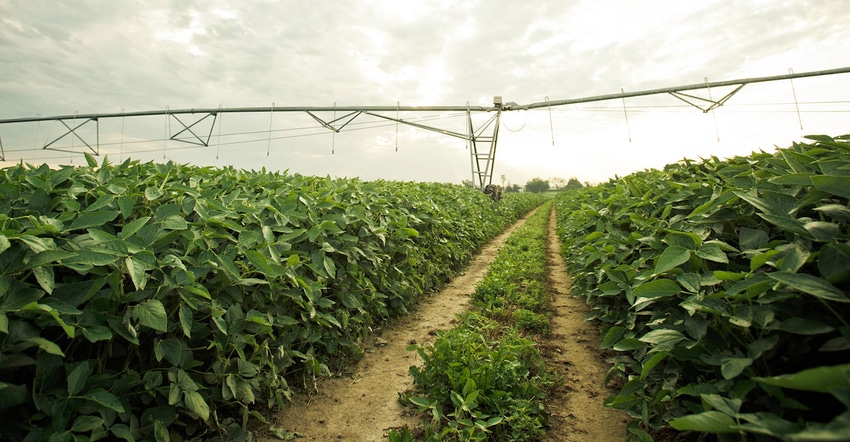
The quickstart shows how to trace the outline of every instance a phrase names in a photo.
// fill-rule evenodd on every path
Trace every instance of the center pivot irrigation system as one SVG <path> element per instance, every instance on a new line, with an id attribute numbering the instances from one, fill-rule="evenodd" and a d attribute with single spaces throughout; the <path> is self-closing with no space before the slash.
<path id="1" fill-rule="evenodd" d="M 42 149 L 78 153 L 53 146 L 67 136 L 78 139 L 95 155 L 100 154 L 100 140 L 99 123 L 100 119 L 165 115 L 167 119 L 172 118 L 182 127 L 168 139 L 208 147 L 219 114 L 230 113 L 250 113 L 303 112 L 315 119 L 321 126 L 335 133 L 339 132 L 361 114 L 411 126 L 466 140 L 469 147 L 472 179 L 482 190 L 492 181 L 500 122 L 502 112 L 539 109 L 566 105 L 662 94 L 669 94 L 707 113 L 721 106 L 747 84 L 787 80 L 798 78 L 850 73 L 850 67 L 834 69 L 801 73 L 794 73 L 789 69 L 790 74 L 723 81 L 702 83 L 632 92 L 619 93 L 572 99 L 537 102 L 523 105 L 512 102 L 505 103 L 500 96 L 494 97 L 493 106 L 429 106 L 310 106 L 211 108 L 202 108 L 111 113 L 63 115 L 58 116 L 0 119 L 0 124 L 52 121 L 61 123 L 67 130 L 59 136 L 45 143 Z M 399 118 L 400 112 L 466 112 L 466 133 L 456 132 Z M 95 126 L 95 141 L 85 140 L 77 130 L 92 121 Z M 711 99 L 711 88 L 737 86 L 718 100 Z M 473 123 L 472 112 L 492 114 L 483 122 L 477 125 Z M 211 117 L 212 121 L 208 133 L 201 133 L 196 126 Z M 686 92 L 707 89 L 709 98 L 700 97 Z M 321 112 L 334 112 L 333 119 L 326 120 L 316 115 Z M 0 160 L 6 161 L 6 157 L 0 136 Z M 193 122 L 185 123 L 186 115 L 192 115 Z M 336 112 L 344 112 L 342 116 L 336 118 Z M 395 112 L 395 117 L 382 114 Z"/>

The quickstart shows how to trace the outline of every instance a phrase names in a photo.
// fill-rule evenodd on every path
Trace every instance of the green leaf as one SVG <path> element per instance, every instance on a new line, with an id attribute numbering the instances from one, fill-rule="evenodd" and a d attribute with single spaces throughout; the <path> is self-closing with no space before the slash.
<path id="1" fill-rule="evenodd" d="M 84 229 L 92 227 L 98 227 L 113 221 L 119 215 L 119 211 L 98 211 L 94 212 L 88 212 L 82 213 L 74 220 L 68 230 L 75 230 Z"/>
<path id="2" fill-rule="evenodd" d="M 838 204 L 827 204 L 814 208 L 814 210 L 824 214 L 830 218 L 836 221 L 842 222 L 846 222 L 850 221 L 850 208 L 844 205 Z"/>
<path id="3" fill-rule="evenodd" d="M 699 292 L 701 284 L 701 279 L 699 275 L 695 273 L 685 273 L 677 275 L 676 280 L 681 284 L 683 288 L 689 291 L 694 293 Z"/>
<path id="4" fill-rule="evenodd" d="M 11 243 L 4 235 L 0 234 L 0 253 L 1 253 L 11 247 Z"/>
<path id="5" fill-rule="evenodd" d="M 748 367 L 753 363 L 753 359 L 749 358 L 742 358 L 726 358 L 722 360 L 721 371 L 722 376 L 727 380 L 735 378 L 739 375 Z"/>
<path id="6" fill-rule="evenodd" d="M 751 272 L 754 272 L 761 267 L 767 263 L 776 255 L 781 252 L 778 250 L 770 250 L 765 252 L 754 255 L 751 259 L 750 264 L 750 268 Z"/>
<path id="7" fill-rule="evenodd" d="M 669 425 L 673 428 L 679 431 L 693 431 L 697 432 L 718 434 L 723 433 L 734 433 L 738 431 L 734 428 L 736 424 L 735 420 L 731 417 L 719 411 L 712 410 L 694 415 L 689 415 L 674 419 L 669 421 Z"/>
<path id="8" fill-rule="evenodd" d="M 714 243 L 708 243 L 703 245 L 700 249 L 696 251 L 696 255 L 700 258 L 715 262 L 722 263 L 729 263 L 728 257 L 725 252 L 721 249 L 719 245 Z"/>
<path id="9" fill-rule="evenodd" d="M 184 391 L 184 403 L 188 409 L 197 414 L 205 421 L 209 419 L 210 411 L 209 405 L 207 404 L 202 395 L 195 391 Z"/>
<path id="10" fill-rule="evenodd" d="M 702 394 L 701 397 L 703 401 L 715 409 L 722 412 L 727 415 L 732 416 L 740 412 L 740 408 L 743 402 L 740 398 L 730 399 L 723 397 L 718 394 Z"/>
<path id="11" fill-rule="evenodd" d="M 163 305 L 159 300 L 154 299 L 150 299 L 141 302 L 134 307 L 132 314 L 134 318 L 138 320 L 141 325 L 163 332 L 167 331 L 167 327 L 168 323 L 165 309 Z"/>
<path id="12" fill-rule="evenodd" d="M 154 433 L 156 442 L 170 442 L 170 434 L 165 424 L 159 419 L 154 420 Z"/>
<path id="13" fill-rule="evenodd" d="M 656 353 L 648 360 L 644 363 L 640 375 L 640 379 L 644 379 L 654 367 L 665 359 L 668 353 L 667 351 L 661 351 Z"/>
<path id="14" fill-rule="evenodd" d="M 804 318 L 792 317 L 782 321 L 778 328 L 781 330 L 792 333 L 802 335 L 815 335 L 829 333 L 835 330 L 835 328 L 816 320 Z"/>
<path id="15" fill-rule="evenodd" d="M 74 422 L 71 428 L 71 432 L 81 433 L 90 432 L 98 428 L 100 428 L 104 425 L 104 421 L 101 417 L 89 415 L 82 415 L 77 417 Z"/>
<path id="16" fill-rule="evenodd" d="M 193 313 L 190 307 L 185 304 L 181 304 L 179 310 L 179 318 L 181 326 L 183 332 L 186 337 L 191 338 L 191 333 L 193 321 Z"/>
<path id="17" fill-rule="evenodd" d="M 34 268 L 50 264 L 75 256 L 75 252 L 55 249 L 57 250 L 46 250 L 37 254 L 26 263 L 27 268 Z"/>
<path id="18" fill-rule="evenodd" d="M 148 201 L 152 201 L 162 196 L 164 194 L 163 193 L 160 189 L 152 187 L 149 187 L 145 189 L 145 197 Z"/>
<path id="19" fill-rule="evenodd" d="M 626 338 L 616 343 L 612 348 L 617 351 L 631 351 L 644 348 L 648 345 L 646 343 L 642 342 L 636 338 Z"/>
<path id="20" fill-rule="evenodd" d="M 188 225 L 185 219 L 178 215 L 171 215 L 160 221 L 160 225 L 162 229 L 169 230 L 183 230 L 187 229 Z"/>
<path id="21" fill-rule="evenodd" d="M 48 353 L 51 354 L 64 357 L 65 355 L 62 351 L 58 345 L 53 342 L 41 337 L 30 337 L 23 340 L 36 344 L 39 348 Z"/>
<path id="22" fill-rule="evenodd" d="M 850 298 L 845 294 L 830 283 L 820 278 L 807 274 L 801 274 L 786 272 L 773 272 L 767 274 L 770 278 L 802 292 L 825 300 L 844 303 L 850 303 Z"/>
<path id="23" fill-rule="evenodd" d="M 53 268 L 49 266 L 40 266 L 32 269 L 37 281 L 43 290 L 48 293 L 52 294 L 55 287 L 55 278 Z"/>
<path id="24" fill-rule="evenodd" d="M 0 332 L 2 332 L 8 334 L 9 332 L 9 320 L 4 311 L 0 310 Z"/>
<path id="25" fill-rule="evenodd" d="M 130 257 L 125 258 L 125 265 L 136 290 L 142 290 L 145 288 L 146 284 L 149 279 L 149 275 L 146 273 L 147 267 L 146 263 L 134 257 L 130 256 Z"/>
<path id="26" fill-rule="evenodd" d="M 71 395 L 75 395 L 82 391 L 86 383 L 86 381 L 93 371 L 89 360 L 86 360 L 76 366 L 76 368 L 67 376 L 68 392 Z"/>
<path id="27" fill-rule="evenodd" d="M 77 250 L 75 255 L 62 260 L 62 264 L 69 266 L 77 265 L 90 267 L 105 266 L 113 263 L 117 261 L 120 257 L 110 254 L 86 250 Z"/>
<path id="28" fill-rule="evenodd" d="M 151 218 L 150 216 L 144 216 L 129 223 L 125 224 L 120 233 L 118 234 L 119 238 L 126 239 L 132 236 L 144 227 Z"/>
<path id="29" fill-rule="evenodd" d="M 98 162 L 97 161 L 92 155 L 87 152 L 84 152 L 84 156 L 88 166 L 93 168 L 98 166 Z"/>
<path id="30" fill-rule="evenodd" d="M 123 414 L 125 410 L 119 399 L 113 394 L 102 388 L 98 388 L 85 393 L 80 397 L 97 403 L 108 408 Z"/>
<path id="31" fill-rule="evenodd" d="M 105 340 L 109 340 L 113 337 L 112 333 L 108 327 L 99 325 L 89 326 L 81 327 L 83 335 L 87 339 L 92 343 Z"/>
<path id="32" fill-rule="evenodd" d="M 761 383 L 791 389 L 828 393 L 833 389 L 839 387 L 850 387 L 850 364 L 844 364 L 833 366 L 824 366 L 808 369 L 792 374 L 788 374 L 770 377 L 754 377 L 753 379 Z"/>
<path id="33" fill-rule="evenodd" d="M 834 243 L 823 245 L 825 246 L 821 248 L 817 263 L 818 269 L 822 277 L 833 284 L 842 282 L 850 277 L 850 247 L 844 244 Z"/>
<path id="34" fill-rule="evenodd" d="M 634 296 L 644 298 L 655 298 L 673 296 L 681 292 L 681 288 L 675 281 L 667 279 L 658 279 L 652 281 L 640 284 L 632 290 Z"/>
<path id="35" fill-rule="evenodd" d="M 652 351 L 669 351 L 674 349 L 678 343 L 686 339 L 686 338 L 680 331 L 669 329 L 660 329 L 656 330 L 653 330 L 638 338 L 638 340 L 652 345 Z"/>
<path id="36" fill-rule="evenodd" d="M 849 199 L 850 199 L 850 176 L 817 175 L 810 178 L 816 189 Z"/>
<path id="37" fill-rule="evenodd" d="M 830 242 L 836 239 L 839 234 L 839 225 L 835 223 L 819 221 L 813 221 L 805 224 L 804 228 L 813 236 L 816 241 L 823 242 Z"/>
<path id="38" fill-rule="evenodd" d="M 126 441 L 131 442 L 135 442 L 135 439 L 131 430 L 126 424 L 113 424 L 109 429 L 112 434 L 117 437 Z"/>
<path id="39" fill-rule="evenodd" d="M 751 250 L 755 250 L 763 248 L 769 240 L 768 234 L 761 230 L 742 227 L 739 232 L 739 247 L 742 251 Z"/>
<path id="40" fill-rule="evenodd" d="M 686 263 L 690 258 L 690 251 L 678 246 L 671 246 L 666 248 L 656 262 L 655 271 L 656 274 L 660 274 L 675 268 L 682 264 Z"/>
<path id="41" fill-rule="evenodd" d="M 164 357 L 173 366 L 180 366 L 183 355 L 183 346 L 181 341 L 176 338 L 170 338 L 163 340 L 159 339 L 155 340 L 154 349 L 154 354 L 157 361 L 161 361 Z"/>
<path id="42" fill-rule="evenodd" d="M 786 215 L 778 215 L 766 213 L 757 213 L 757 215 L 772 224 L 786 231 L 795 233 L 806 238 L 812 238 L 813 236 L 799 220 Z"/>

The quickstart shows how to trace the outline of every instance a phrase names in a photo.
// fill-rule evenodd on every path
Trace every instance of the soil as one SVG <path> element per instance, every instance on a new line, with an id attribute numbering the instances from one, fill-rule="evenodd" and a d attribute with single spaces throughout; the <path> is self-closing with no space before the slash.
<path id="1" fill-rule="evenodd" d="M 507 237 L 528 218 L 529 214 L 483 247 L 466 269 L 437 294 L 422 299 L 417 310 L 393 323 L 367 343 L 363 359 L 353 367 L 350 376 L 320 379 L 316 395 L 296 395 L 290 405 L 275 415 L 269 425 L 277 434 L 256 434 L 255 441 L 269 442 L 292 438 L 301 441 L 349 440 L 354 441 L 384 441 L 389 429 L 407 427 L 413 429 L 421 427 L 424 416 L 398 402 L 398 394 L 412 388 L 412 379 L 408 374 L 410 366 L 420 364 L 421 360 L 416 352 L 405 350 L 409 345 L 434 341 L 436 331 L 453 327 L 455 316 L 471 307 L 471 295 L 477 282 L 481 280 Z M 602 381 L 608 368 L 599 352 L 598 331 L 584 320 L 587 310 L 583 301 L 571 297 L 569 291 L 570 281 L 558 252 L 559 248 L 554 230 L 554 215 L 550 222 L 549 268 L 553 315 L 551 337 L 540 343 L 541 352 L 563 379 L 564 384 L 549 395 L 547 405 L 550 416 L 546 441 L 624 441 L 626 415 L 603 407 L 602 401 L 609 394 Z"/>
<path id="2" fill-rule="evenodd" d="M 548 239 L 548 254 L 547 273 L 549 281 L 550 303 L 553 313 L 550 323 L 552 334 L 546 339 L 538 342 L 538 348 L 552 370 L 559 374 L 563 382 L 555 391 L 547 395 L 547 410 L 549 417 L 546 441 L 582 442 L 587 441 L 625 441 L 628 416 L 625 412 L 604 407 L 603 402 L 606 397 L 619 391 L 605 386 L 604 377 L 610 367 L 600 349 L 599 330 L 584 319 L 590 309 L 582 299 L 570 296 L 571 281 L 560 253 L 560 246 L 555 233 L 555 211 L 550 216 Z"/>

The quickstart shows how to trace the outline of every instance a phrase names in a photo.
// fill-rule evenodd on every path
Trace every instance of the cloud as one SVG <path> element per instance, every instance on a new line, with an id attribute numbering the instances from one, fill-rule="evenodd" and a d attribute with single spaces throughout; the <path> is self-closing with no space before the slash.
<path id="1" fill-rule="evenodd" d="M 715 0 L 699 2 L 645 1 L 540 1 L 533 4 L 503 0 L 405 2 L 377 0 L 331 2 L 187 0 L 52 2 L 45 0 L 0 0 L 0 118 L 40 115 L 206 107 L 372 105 L 490 105 L 495 94 L 509 101 L 524 103 L 630 91 L 744 77 L 784 74 L 792 66 L 796 72 L 850 66 L 850 30 L 845 23 L 845 3 L 828 0 L 793 2 Z M 562 176 L 597 181 L 609 176 L 711 152 L 733 153 L 763 145 L 787 145 L 801 134 L 775 122 L 796 120 L 792 107 L 758 115 L 734 103 L 789 102 L 787 85 L 748 86 L 715 115 L 719 128 L 715 132 L 712 117 L 686 107 L 668 95 L 627 100 L 629 127 L 619 101 L 530 112 L 521 131 L 521 117 L 505 116 L 496 165 L 497 177 L 504 171 L 514 183 L 537 177 Z M 361 116 L 334 138 L 340 150 L 331 156 L 331 136 L 305 114 L 275 114 L 269 135 L 269 115 L 226 115 L 221 116 L 210 148 L 190 148 L 162 140 L 164 117 L 127 121 L 122 133 L 120 120 L 99 122 L 105 151 L 117 152 L 122 138 L 150 140 L 125 146 L 145 159 L 162 159 L 162 154 L 184 161 L 246 167 L 269 165 L 310 173 L 371 177 L 413 177 L 456 182 L 469 177 L 469 154 L 463 141 L 403 126 L 396 137 L 395 127 Z M 847 79 L 825 79 L 795 82 L 803 100 L 846 100 Z M 35 130 L 0 127 L 4 148 L 44 137 L 53 125 L 45 123 Z M 807 126 L 825 131 L 842 131 L 840 120 L 810 111 Z M 462 119 L 434 120 L 434 125 L 466 130 Z"/>

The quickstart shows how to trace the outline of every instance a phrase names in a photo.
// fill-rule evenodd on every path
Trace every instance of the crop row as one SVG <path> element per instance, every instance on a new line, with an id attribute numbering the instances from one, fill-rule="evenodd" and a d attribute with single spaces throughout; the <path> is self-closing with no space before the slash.
<path id="1" fill-rule="evenodd" d="M 585 297 L 592 306 L 591 318 L 603 325 L 602 347 L 617 352 L 608 379 L 621 383 L 620 393 L 607 399 L 608 406 L 628 410 L 634 419 L 630 432 L 641 441 L 672 429 L 699 434 L 713 433 L 722 441 L 769 436 L 786 440 L 846 440 L 850 430 L 850 257 L 850 137 L 815 136 L 810 144 L 796 142 L 791 148 L 725 160 L 712 157 L 699 162 L 683 161 L 658 170 L 645 171 L 559 197 L 556 206 L 563 253 L 575 282 L 574 293 Z"/>
<path id="2" fill-rule="evenodd" d="M 234 437 L 244 432 L 249 418 L 264 419 L 264 410 L 285 404 L 296 386 L 311 388 L 317 376 L 328 372 L 328 365 L 359 357 L 359 343 L 372 327 L 390 316 L 406 312 L 421 294 L 440 286 L 482 243 L 540 202 L 514 193 L 496 204 L 479 192 L 461 186 L 339 179 L 128 161 L 114 166 L 87 157 L 88 167 L 52 169 L 21 165 L 0 172 L 0 438 L 43 440 L 149 439 Z"/>
<path id="3" fill-rule="evenodd" d="M 433 344 L 412 346 L 424 360 L 422 366 L 413 366 L 410 370 L 416 389 L 414 396 L 402 395 L 421 410 L 431 412 L 432 419 L 426 429 L 424 440 L 444 441 L 523 440 L 538 440 L 544 435 L 545 415 L 543 401 L 547 389 L 553 382 L 534 343 L 527 335 L 548 331 L 546 276 L 546 228 L 552 205 L 550 200 L 510 235 L 473 294 L 476 309 L 459 315 L 456 328 L 439 333 Z"/>

